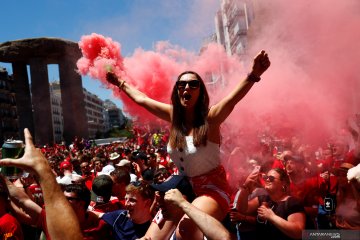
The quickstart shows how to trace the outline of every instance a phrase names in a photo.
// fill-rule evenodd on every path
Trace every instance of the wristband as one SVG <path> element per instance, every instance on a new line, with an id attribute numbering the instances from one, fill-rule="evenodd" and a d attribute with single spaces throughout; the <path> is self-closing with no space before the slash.
<path id="1" fill-rule="evenodd" d="M 118 86 L 120 90 L 122 90 L 124 86 L 125 82 L 125 80 L 122 80 L 119 84 Z"/>
<path id="2" fill-rule="evenodd" d="M 251 82 L 259 82 L 261 79 L 261 77 L 257 76 L 252 73 L 249 73 L 247 76 L 247 80 Z"/>
<path id="3" fill-rule="evenodd" d="M 250 190 L 248 186 L 244 184 L 241 186 L 244 190 L 248 190 L 246 191 L 250 192 Z"/>

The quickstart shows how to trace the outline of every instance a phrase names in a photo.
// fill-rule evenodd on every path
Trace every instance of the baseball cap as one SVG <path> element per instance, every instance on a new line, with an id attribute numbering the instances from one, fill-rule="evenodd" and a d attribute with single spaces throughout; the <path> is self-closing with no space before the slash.
<path id="1" fill-rule="evenodd" d="M 67 161 L 62 161 L 64 162 L 61 162 L 59 168 L 60 166 L 61 171 L 62 170 L 66 168 L 72 167 L 72 166 L 71 162 Z"/>
<path id="2" fill-rule="evenodd" d="M 115 165 L 121 167 L 122 166 L 126 166 L 130 167 L 131 166 L 131 162 L 130 161 L 126 159 L 122 159 L 118 164 Z"/>
<path id="3" fill-rule="evenodd" d="M 107 166 L 104 166 L 101 172 L 98 173 L 101 175 L 110 175 L 111 172 L 115 170 L 114 166 L 110 165 L 105 165 Z"/>
<path id="4" fill-rule="evenodd" d="M 105 203 L 109 201 L 111 197 L 113 182 L 109 175 L 99 175 L 93 180 L 91 194 L 91 200 L 98 203 Z"/>
<path id="5" fill-rule="evenodd" d="M 191 185 L 187 178 L 183 175 L 171 175 L 167 180 L 160 184 L 151 184 L 150 186 L 155 190 L 164 193 L 171 189 L 178 189 L 182 194 L 186 196 L 188 201 L 191 202 L 194 198 L 195 200 L 195 195 L 194 193 Z"/>

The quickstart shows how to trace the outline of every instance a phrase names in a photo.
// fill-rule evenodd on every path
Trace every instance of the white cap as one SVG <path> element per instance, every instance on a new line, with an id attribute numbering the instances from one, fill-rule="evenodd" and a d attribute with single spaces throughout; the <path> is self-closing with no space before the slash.
<path id="1" fill-rule="evenodd" d="M 120 157 L 120 153 L 119 155 L 117 152 L 113 152 L 115 153 L 111 153 L 109 156 L 109 159 L 112 160 L 114 160 Z"/>
<path id="2" fill-rule="evenodd" d="M 115 165 L 120 167 L 123 166 L 129 166 L 130 167 L 131 166 L 131 162 L 130 161 L 126 159 L 122 159 L 118 164 Z"/>
<path id="3" fill-rule="evenodd" d="M 110 175 L 111 172 L 115 170 L 114 166 L 110 165 L 106 165 L 106 167 L 105 165 L 100 173 L 99 171 L 99 175 Z"/>

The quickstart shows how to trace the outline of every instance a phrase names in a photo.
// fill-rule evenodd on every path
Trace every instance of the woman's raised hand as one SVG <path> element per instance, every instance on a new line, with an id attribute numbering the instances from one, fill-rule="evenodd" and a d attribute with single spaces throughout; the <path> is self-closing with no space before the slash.
<path id="1" fill-rule="evenodd" d="M 106 80 L 110 83 L 116 86 L 118 86 L 120 82 L 117 76 L 112 72 L 107 72 L 106 76 Z"/>
<path id="2" fill-rule="evenodd" d="M 271 64 L 267 53 L 263 50 L 254 58 L 253 63 L 253 65 L 251 74 L 257 77 L 259 77 L 269 68 L 270 64 Z"/>

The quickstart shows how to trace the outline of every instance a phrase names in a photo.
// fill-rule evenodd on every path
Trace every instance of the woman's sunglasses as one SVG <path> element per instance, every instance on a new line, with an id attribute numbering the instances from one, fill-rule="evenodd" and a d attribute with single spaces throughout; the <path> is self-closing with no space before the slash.
<path id="1" fill-rule="evenodd" d="M 263 176 L 262 174 L 262 179 L 265 181 L 274 182 L 276 178 L 273 176 L 269 176 L 264 174 Z"/>
<path id="2" fill-rule="evenodd" d="M 195 89 L 199 87 L 200 85 L 200 81 L 198 80 L 193 80 L 189 81 L 177 81 L 176 84 L 177 88 L 179 89 L 183 89 L 186 87 L 187 83 L 191 89 Z"/>

